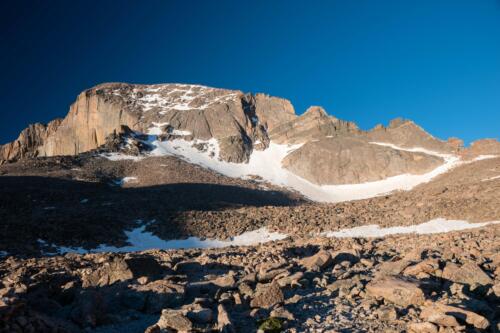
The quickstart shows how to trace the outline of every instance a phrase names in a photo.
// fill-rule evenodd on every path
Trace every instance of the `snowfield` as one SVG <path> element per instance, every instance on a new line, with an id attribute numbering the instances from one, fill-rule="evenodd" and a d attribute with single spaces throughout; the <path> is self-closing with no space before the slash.
<path id="1" fill-rule="evenodd" d="M 123 247 L 106 246 L 102 245 L 94 249 L 88 250 L 81 248 L 58 247 L 56 252 L 60 254 L 70 252 L 83 254 L 87 253 L 110 252 L 126 252 L 143 251 L 153 249 L 171 249 L 194 248 L 219 248 L 231 246 L 241 246 L 254 245 L 271 241 L 281 240 L 288 237 L 288 235 L 275 232 L 270 232 L 265 228 L 258 229 L 253 231 L 247 232 L 227 240 L 207 239 L 201 239 L 197 237 L 190 237 L 186 239 L 174 240 L 164 240 L 145 230 L 146 226 L 143 225 L 130 231 L 124 231 L 128 238 L 127 242 L 131 245 Z"/>
<path id="2" fill-rule="evenodd" d="M 70 252 L 83 254 L 87 253 L 110 252 L 125 252 L 144 251 L 154 249 L 166 250 L 170 249 L 193 248 L 221 248 L 231 246 L 244 246 L 255 245 L 272 241 L 282 240 L 290 236 L 289 235 L 277 232 L 271 232 L 266 228 L 262 228 L 239 235 L 227 240 L 207 239 L 201 239 L 197 237 L 190 237 L 186 239 L 172 240 L 164 240 L 145 230 L 146 226 L 144 224 L 130 231 L 125 231 L 129 245 L 122 247 L 118 247 L 102 245 L 94 249 L 88 250 L 81 248 L 57 247 L 56 253 L 45 253 L 48 254 L 61 254 Z M 310 235 L 334 238 L 374 238 L 402 234 L 428 234 L 443 233 L 478 228 L 494 224 L 500 224 L 500 221 L 494 221 L 479 223 L 471 223 L 467 221 L 459 220 L 447 220 L 442 218 L 438 218 L 418 225 L 389 227 L 387 228 L 381 228 L 377 225 L 369 225 L 328 232 L 324 232 L 318 235 Z M 39 239 L 39 243 L 49 245 L 44 241 Z"/>
<path id="3" fill-rule="evenodd" d="M 340 231 L 327 232 L 320 234 L 326 237 L 338 238 L 363 237 L 381 237 L 399 234 L 409 234 L 413 233 L 418 234 L 428 234 L 443 233 L 483 227 L 492 224 L 500 224 L 500 221 L 494 221 L 479 223 L 472 223 L 462 220 L 447 220 L 442 218 L 438 218 L 421 224 L 408 226 L 402 226 L 383 228 L 377 225 L 369 225 L 346 229 L 338 230 Z"/>
<path id="4" fill-rule="evenodd" d="M 298 176 L 282 167 L 282 160 L 290 153 L 302 145 L 284 145 L 271 142 L 269 147 L 262 151 L 254 151 L 250 157 L 249 163 L 231 163 L 219 160 L 219 146 L 216 138 L 205 141 L 198 140 L 190 141 L 179 139 L 168 141 L 158 141 L 154 135 L 150 135 L 150 143 L 154 148 L 150 155 L 157 156 L 171 155 L 179 157 L 191 163 L 196 164 L 220 173 L 226 176 L 237 178 L 244 178 L 252 175 L 260 177 L 264 180 L 275 185 L 286 187 L 299 192 L 311 200 L 319 202 L 338 202 L 369 198 L 385 194 L 397 190 L 409 190 L 418 185 L 429 181 L 439 175 L 448 171 L 461 163 L 460 158 L 454 155 L 438 153 L 421 148 L 404 149 L 390 144 L 371 142 L 375 144 L 389 146 L 394 149 L 404 150 L 412 152 L 420 152 L 440 157 L 445 161 L 442 165 L 427 173 L 419 175 L 405 174 L 387 178 L 383 180 L 357 184 L 335 185 L 320 185 L 314 184 Z M 195 143 L 204 143 L 208 148 L 204 153 L 191 146 Z M 157 133 L 158 129 L 154 127 L 150 129 L 150 133 Z"/>
<path id="5" fill-rule="evenodd" d="M 462 161 L 459 156 L 432 151 L 421 147 L 403 148 L 390 143 L 370 142 L 370 144 L 385 146 L 398 150 L 412 152 L 418 152 L 442 158 L 445 162 L 433 170 L 424 174 L 417 175 L 411 174 L 404 174 L 377 181 L 354 184 L 330 185 L 319 185 L 312 183 L 289 171 L 282 166 L 282 161 L 289 153 L 302 146 L 302 144 L 290 145 L 278 144 L 271 142 L 268 148 L 262 151 L 254 150 L 251 155 L 248 163 L 232 163 L 219 160 L 220 149 L 217 139 L 187 141 L 183 139 L 178 139 L 163 141 L 158 140 L 158 135 L 162 133 L 161 127 L 168 123 L 154 123 L 148 130 L 148 142 L 153 148 L 148 156 L 176 156 L 190 163 L 196 164 L 214 171 L 226 176 L 236 178 L 247 178 L 251 176 L 256 176 L 267 182 L 297 191 L 309 199 L 318 202 L 339 202 L 364 199 L 378 196 L 400 190 L 410 190 L 418 185 L 428 182 L 434 178 L 449 171 L 458 165 L 495 157 L 494 155 L 482 155 L 469 162 Z M 111 160 L 119 160 L 130 159 L 138 161 L 148 155 L 138 156 L 130 156 L 114 153 L 100 155 Z M 175 134 L 182 136 L 192 134 L 187 131 L 173 130 Z M 204 144 L 206 149 L 201 151 L 193 147 L 194 144 Z"/>

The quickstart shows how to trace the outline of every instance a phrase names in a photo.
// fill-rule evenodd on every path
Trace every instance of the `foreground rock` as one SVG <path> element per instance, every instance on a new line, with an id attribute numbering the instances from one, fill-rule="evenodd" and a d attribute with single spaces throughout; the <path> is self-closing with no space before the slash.
<path id="1" fill-rule="evenodd" d="M 374 297 L 379 297 L 393 303 L 404 307 L 412 305 L 422 305 L 425 301 L 425 297 L 424 293 L 417 282 L 415 282 L 395 277 L 384 277 L 368 284 L 366 288 L 368 293 L 369 294 Z"/>
<path id="2" fill-rule="evenodd" d="M 142 253 L 69 255 L 31 259 L 8 257 L 0 258 L 0 332 L 106 332 L 115 330 L 126 332 L 252 332 L 278 329 L 283 332 L 340 331 L 388 332 L 493 332 L 499 318 L 497 309 L 500 305 L 495 286 L 500 282 L 498 248 L 499 226 L 491 226 L 484 229 L 445 234 L 396 236 L 383 239 L 298 239 L 247 247 L 234 247 L 225 249 L 150 251 Z M 465 280 L 455 282 L 443 277 L 445 267 L 469 268 L 473 263 L 492 280 L 492 284 L 478 285 L 476 280 L 474 288 Z"/>

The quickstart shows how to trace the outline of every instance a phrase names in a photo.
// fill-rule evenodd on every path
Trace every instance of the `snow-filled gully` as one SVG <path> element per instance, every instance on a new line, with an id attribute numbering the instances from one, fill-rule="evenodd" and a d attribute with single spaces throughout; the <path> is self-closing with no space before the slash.
<path id="1" fill-rule="evenodd" d="M 189 162 L 212 170 L 229 177 L 238 178 L 245 178 L 249 176 L 257 176 L 270 183 L 295 190 L 312 200 L 318 202 L 339 202 L 369 198 L 389 193 L 398 190 L 409 190 L 420 184 L 425 183 L 461 164 L 467 163 L 455 155 L 441 153 L 418 147 L 412 148 L 403 148 L 389 143 L 371 142 L 371 144 L 386 146 L 398 150 L 424 153 L 442 158 L 444 163 L 430 172 L 418 175 L 406 174 L 390 177 L 382 180 L 357 184 L 333 185 L 320 185 L 314 184 L 294 174 L 283 167 L 282 162 L 287 155 L 302 145 L 284 145 L 271 142 L 268 148 L 262 151 L 253 151 L 248 163 L 232 163 L 219 160 L 219 145 L 217 139 L 188 141 L 183 139 L 177 139 L 165 141 L 158 140 L 157 135 L 162 132 L 161 127 L 162 123 L 154 123 L 148 132 L 149 136 L 148 143 L 154 148 L 149 156 L 176 156 Z M 102 155 L 112 160 L 128 159 L 127 155 L 114 154 Z M 203 152 L 192 146 L 196 143 L 203 143 L 208 148 Z M 476 160 L 493 157 L 495 156 L 480 156 Z M 133 160 L 140 160 L 143 156 L 129 158 Z"/>
<path id="2" fill-rule="evenodd" d="M 88 250 L 81 248 L 57 247 L 56 253 L 45 253 L 48 254 L 60 254 L 69 252 L 76 253 L 123 252 L 143 251 L 153 249 L 159 249 L 163 250 L 187 248 L 221 248 L 231 246 L 247 246 L 285 239 L 290 235 L 277 232 L 271 232 L 265 228 L 261 228 L 253 231 L 243 233 L 228 240 L 206 239 L 201 239 L 197 237 L 190 237 L 186 239 L 172 240 L 164 240 L 145 230 L 145 224 L 132 230 L 125 232 L 128 238 L 127 242 L 131 245 L 120 247 L 115 247 L 102 245 L 94 249 Z M 465 230 L 484 227 L 489 225 L 500 224 L 500 221 L 493 221 L 478 223 L 471 223 L 467 221 L 459 220 L 447 220 L 442 218 L 438 218 L 421 224 L 408 226 L 401 226 L 382 228 L 377 225 L 369 225 L 351 228 L 343 229 L 336 231 L 326 232 L 310 236 L 319 236 L 333 238 L 375 238 L 401 234 L 418 234 L 420 235 L 442 233 Z M 47 244 L 44 240 L 39 240 L 40 243 Z"/>

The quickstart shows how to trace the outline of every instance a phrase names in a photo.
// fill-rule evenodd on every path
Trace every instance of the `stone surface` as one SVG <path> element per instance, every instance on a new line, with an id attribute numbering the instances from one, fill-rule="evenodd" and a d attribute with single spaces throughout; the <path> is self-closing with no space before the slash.
<path id="1" fill-rule="evenodd" d="M 283 293 L 281 289 L 277 283 L 273 282 L 264 287 L 263 287 L 261 291 L 257 293 L 250 303 L 251 307 L 269 308 L 276 304 L 284 303 L 284 297 Z"/>
<path id="2" fill-rule="evenodd" d="M 453 263 L 447 263 L 443 271 L 442 278 L 455 282 L 472 285 L 475 284 L 485 285 L 492 284 L 493 280 L 475 263 L 467 263 L 461 266 L 457 265 Z"/>
<path id="3" fill-rule="evenodd" d="M 434 169 L 444 162 L 441 158 L 422 153 L 408 152 L 370 143 L 363 138 L 355 137 L 331 137 L 308 142 L 288 155 L 283 162 L 284 167 L 303 178 L 319 185 L 354 184 L 375 181 L 402 174 L 422 174 Z"/>
<path id="4" fill-rule="evenodd" d="M 388 301 L 401 306 L 418 305 L 424 304 L 425 296 L 422 290 L 416 282 L 412 282 L 401 278 L 393 277 L 384 277 L 369 283 L 366 288 L 369 294 L 375 297 L 380 297 Z"/>

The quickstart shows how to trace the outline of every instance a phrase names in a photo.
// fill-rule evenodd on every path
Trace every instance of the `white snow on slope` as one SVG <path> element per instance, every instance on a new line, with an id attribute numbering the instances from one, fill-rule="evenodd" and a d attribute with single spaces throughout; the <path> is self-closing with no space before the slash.
<path id="1" fill-rule="evenodd" d="M 499 179 L 500 179 L 500 176 L 495 176 L 493 177 L 482 179 L 483 182 L 488 181 Z"/>
<path id="2" fill-rule="evenodd" d="M 191 163 L 199 165 L 233 178 L 245 178 L 251 176 L 257 176 L 270 183 L 297 191 L 313 201 L 322 202 L 338 202 L 363 199 L 374 197 L 399 190 L 410 190 L 416 186 L 427 182 L 461 164 L 470 162 L 464 162 L 456 155 L 440 153 L 419 147 L 409 148 L 402 148 L 389 143 L 369 142 L 372 144 L 390 147 L 398 150 L 423 153 L 442 158 L 444 163 L 431 171 L 421 175 L 406 174 L 390 177 L 382 180 L 355 184 L 331 185 L 318 185 L 310 182 L 298 176 L 282 167 L 282 161 L 290 153 L 302 145 L 282 145 L 271 142 L 268 148 L 262 151 L 254 150 L 248 163 L 230 163 L 218 159 L 220 150 L 217 139 L 188 141 L 181 139 L 162 141 L 158 140 L 157 135 L 161 130 L 162 123 L 154 123 L 148 131 L 149 136 L 148 143 L 154 148 L 150 154 L 152 156 L 162 156 L 169 155 L 176 156 Z M 103 156 L 114 160 L 125 159 L 126 155 L 117 154 L 113 155 L 108 154 Z M 201 151 L 193 147 L 194 144 L 206 144 L 206 151 Z M 492 155 L 477 156 L 473 161 L 496 157 Z M 183 135 L 189 134 L 179 130 L 173 130 Z M 134 160 L 139 160 L 136 156 L 131 156 Z"/>
<path id="3" fill-rule="evenodd" d="M 380 142 L 368 142 L 371 144 L 389 147 L 396 150 L 399 150 L 411 152 L 417 152 L 440 157 L 445 158 L 454 155 L 440 153 L 420 147 L 404 148 L 398 146 L 390 143 Z"/>
<path id="4" fill-rule="evenodd" d="M 143 155 L 139 156 L 123 154 L 124 153 L 101 153 L 103 154 L 99 154 L 99 156 L 107 158 L 109 160 L 114 161 L 127 160 L 131 160 L 136 162 L 141 160 L 145 158 L 147 156 Z"/>
<path id="5" fill-rule="evenodd" d="M 369 225 L 329 232 L 322 233 L 323 236 L 335 238 L 364 237 L 382 237 L 390 235 L 403 234 L 409 234 L 413 233 L 418 234 L 428 234 L 443 233 L 483 227 L 492 224 L 500 224 L 500 221 L 492 221 L 480 223 L 472 223 L 462 220 L 447 220 L 442 218 L 438 218 L 418 225 L 381 228 L 377 225 Z"/>
<path id="6" fill-rule="evenodd" d="M 127 97 L 132 100 L 141 108 L 143 112 L 149 112 L 155 109 L 162 115 L 172 110 L 180 111 L 193 110 L 203 110 L 215 104 L 229 102 L 233 100 L 238 96 L 238 92 L 234 91 L 219 89 L 198 85 L 175 84 L 174 88 L 172 84 L 162 84 L 151 86 L 147 88 L 135 88 L 131 91 L 127 93 Z M 124 97 L 123 92 L 119 90 L 113 92 L 114 95 Z"/>
<path id="7" fill-rule="evenodd" d="M 314 184 L 296 175 L 282 167 L 282 160 L 291 152 L 302 145 L 282 145 L 271 142 L 268 149 L 261 151 L 254 151 L 250 157 L 249 163 L 230 163 L 218 160 L 219 148 L 216 138 L 205 141 L 196 140 L 192 142 L 183 140 L 158 141 L 153 136 L 150 143 L 155 147 L 151 154 L 156 156 L 171 155 L 176 155 L 191 163 L 197 164 L 213 170 L 230 177 L 240 178 L 252 175 L 258 176 L 271 183 L 298 191 L 310 199 L 319 202 L 337 202 L 374 197 L 396 190 L 408 190 L 418 185 L 429 181 L 435 177 L 448 171 L 460 163 L 459 157 L 452 155 L 439 153 L 419 148 L 404 149 L 394 146 L 398 149 L 403 150 L 424 152 L 444 159 L 445 163 L 428 173 L 417 175 L 405 174 L 387 178 L 383 180 L 358 184 L 336 185 L 320 185 Z M 207 152 L 201 152 L 192 146 L 193 142 L 207 144 L 208 148 Z"/>
<path id="8" fill-rule="evenodd" d="M 118 180 L 115 180 L 114 183 L 115 184 L 119 186 L 122 186 L 127 183 L 132 182 L 136 182 L 137 178 L 137 177 L 128 176 Z"/>
<path id="9" fill-rule="evenodd" d="M 110 252 L 124 252 L 143 251 L 153 249 L 161 249 L 166 250 L 170 249 L 193 248 L 219 248 L 231 246 L 246 246 L 280 240 L 287 238 L 287 234 L 276 232 L 270 232 L 266 228 L 262 228 L 252 231 L 243 233 L 228 240 L 202 239 L 195 237 L 190 237 L 186 239 L 176 240 L 163 240 L 149 232 L 145 230 L 145 224 L 130 231 L 126 231 L 128 246 L 120 247 L 108 246 L 102 245 L 94 249 L 88 250 L 82 248 L 58 247 L 56 253 L 46 253 L 49 254 L 60 254 L 70 252 L 83 254 L 87 253 Z M 478 228 L 494 224 L 500 224 L 500 221 L 494 221 L 479 223 L 471 223 L 461 220 L 449 220 L 438 218 L 419 225 L 381 228 L 377 225 L 370 225 L 321 233 L 320 236 L 335 238 L 348 238 L 352 237 L 361 238 L 383 237 L 391 235 L 404 234 L 428 234 L 443 233 Z M 37 241 L 43 245 L 49 245 L 41 239 Z"/>
<path id="10" fill-rule="evenodd" d="M 58 247 L 58 253 L 64 253 L 71 252 L 83 254 L 85 253 L 110 252 L 124 252 L 143 251 L 153 249 L 170 249 L 193 248 L 218 248 L 232 246 L 240 246 L 251 245 L 285 239 L 288 235 L 275 232 L 270 232 L 265 228 L 258 229 L 253 231 L 243 233 L 228 240 L 205 239 L 201 239 L 197 237 L 190 237 L 186 239 L 176 240 L 164 240 L 145 230 L 144 225 L 130 231 L 126 231 L 127 241 L 130 245 L 123 247 L 117 247 L 101 245 L 97 248 L 90 250 L 86 250 L 82 248 L 78 248 Z"/>

